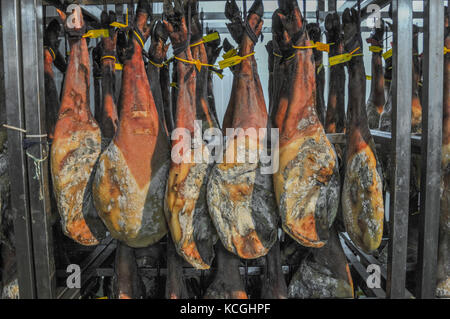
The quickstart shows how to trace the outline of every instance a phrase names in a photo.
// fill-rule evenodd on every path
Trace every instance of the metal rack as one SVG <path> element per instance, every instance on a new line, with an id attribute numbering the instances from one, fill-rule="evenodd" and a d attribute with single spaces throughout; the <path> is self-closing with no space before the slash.
<path id="1" fill-rule="evenodd" d="M 405 289 L 407 263 L 406 256 L 408 225 L 410 161 L 412 151 L 422 153 L 422 172 L 420 204 L 421 220 L 420 227 L 417 290 L 416 298 L 434 298 L 436 275 L 437 250 L 440 203 L 439 181 L 442 137 L 443 61 L 442 43 L 444 26 L 444 1 L 424 0 L 425 8 L 423 13 L 413 13 L 412 0 L 392 0 L 394 25 L 393 102 L 393 123 L 392 134 L 373 132 L 377 143 L 389 145 L 393 161 L 393 187 L 389 202 L 390 222 L 389 256 L 387 267 L 382 274 L 386 285 L 386 290 L 368 290 L 369 295 L 382 298 L 403 298 L 412 296 Z M 50 0 L 9 0 L 1 2 L 5 80 L 7 124 L 25 129 L 27 133 L 12 130 L 8 130 L 9 155 L 11 183 L 11 208 L 15 217 L 14 226 L 16 238 L 17 263 L 21 298 L 79 298 L 79 292 L 66 289 L 57 289 L 52 232 L 50 221 L 50 202 L 47 175 L 42 173 L 41 181 L 34 178 L 36 173 L 34 160 L 23 149 L 23 139 L 28 135 L 45 135 L 44 117 L 45 113 L 43 59 L 43 6 L 50 4 Z M 421 137 L 411 137 L 412 20 L 424 16 L 424 79 L 423 132 Z M 110 238 L 96 248 L 82 266 L 85 282 L 93 276 L 111 273 L 110 269 L 101 268 L 103 263 L 114 250 L 115 244 Z M 376 262 L 353 246 L 344 236 L 342 239 L 345 251 L 353 268 L 363 279 L 366 275 L 364 263 Z M 390 4 L 390 0 L 346 1 L 344 7 L 360 7 L 364 19 L 368 16 L 367 8 L 371 4 L 377 4 L 382 8 Z M 38 145 L 28 150 L 33 157 L 43 159 L 47 157 L 46 138 L 37 138 Z M 84 5 L 123 4 L 131 1 L 115 0 L 82 0 L 77 2 Z M 329 11 L 336 10 L 336 0 L 318 0 L 318 8 L 323 11 L 319 17 L 323 20 L 326 2 Z M 38 165 L 43 173 L 48 169 L 48 161 L 44 161 Z M 331 136 L 335 143 L 342 142 L 342 136 Z M 43 199 L 39 198 L 42 189 Z"/>

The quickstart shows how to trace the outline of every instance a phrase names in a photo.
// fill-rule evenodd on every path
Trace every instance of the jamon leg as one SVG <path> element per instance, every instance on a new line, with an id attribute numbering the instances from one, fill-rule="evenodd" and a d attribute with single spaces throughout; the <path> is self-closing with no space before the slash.
<path id="1" fill-rule="evenodd" d="M 53 64 L 54 64 L 64 72 L 66 67 L 65 64 L 59 66 L 57 60 L 60 55 L 58 48 L 59 46 L 59 42 L 58 38 L 61 28 L 59 23 L 57 20 L 53 20 L 48 26 L 45 31 L 44 42 L 44 73 L 45 85 L 46 119 L 47 133 L 49 138 L 52 139 L 57 119 L 58 119 L 58 113 L 60 105 L 58 93 L 54 77 Z"/>
<path id="2" fill-rule="evenodd" d="M 326 112 L 324 96 L 325 82 L 325 70 L 323 66 L 323 52 L 315 49 L 313 52 L 316 74 L 316 111 L 319 119 L 323 127 L 325 124 L 325 120 Z M 307 26 L 307 31 L 310 39 L 315 42 L 321 42 L 321 30 L 319 24 L 315 23 L 308 23 Z"/>
<path id="3" fill-rule="evenodd" d="M 214 73 L 210 69 L 208 73 L 207 86 L 207 95 L 209 107 L 212 113 L 212 117 L 215 118 L 217 125 L 219 125 L 219 121 L 216 107 L 213 86 L 213 79 Z M 212 41 L 206 43 L 205 46 L 208 64 L 215 65 L 218 57 L 222 49 L 220 45 L 221 41 L 220 39 Z M 209 30 L 207 27 L 207 34 L 215 33 L 215 30 Z"/>
<path id="4" fill-rule="evenodd" d="M 310 247 L 322 247 L 329 237 L 328 230 L 335 218 L 339 202 L 339 177 L 337 156 L 332 146 L 326 137 L 324 129 L 318 118 L 315 107 L 316 103 L 315 94 L 316 90 L 315 71 L 311 49 L 299 49 L 293 50 L 291 46 L 298 46 L 302 47 L 310 45 L 306 31 L 297 1 L 293 0 L 285 3 L 289 8 L 285 12 L 287 16 L 279 9 L 274 17 L 273 25 L 278 26 L 281 30 L 274 29 L 274 37 L 278 37 L 280 45 L 288 50 L 283 63 L 284 67 L 280 95 L 277 99 L 278 104 L 274 120 L 274 126 L 280 129 L 279 169 L 273 176 L 276 197 L 282 221 L 282 227 L 290 236 L 301 244 Z"/>
<path id="5" fill-rule="evenodd" d="M 85 193 L 91 191 L 87 187 L 88 182 L 95 164 L 100 153 L 101 145 L 101 135 L 99 127 L 92 115 L 89 106 L 89 93 L 90 61 L 86 40 L 81 38 L 83 31 L 83 21 L 81 16 L 80 23 L 74 30 L 65 29 L 69 32 L 71 50 L 67 72 L 64 85 L 61 105 L 55 129 L 51 153 L 51 167 L 54 190 L 64 233 L 69 237 L 83 245 L 93 245 L 98 244 L 98 240 L 90 230 L 83 216 L 83 201 Z"/>
<path id="6" fill-rule="evenodd" d="M 168 48 L 168 45 L 165 44 L 168 38 L 168 34 L 162 22 L 158 21 L 153 32 L 151 45 L 149 51 L 150 62 L 148 63 L 147 70 L 148 79 L 151 84 L 152 94 L 157 108 L 161 126 L 166 130 L 167 135 L 169 131 L 168 124 L 171 120 L 171 114 L 167 114 L 166 113 L 162 90 L 160 74 L 163 67 L 162 64 L 166 56 Z M 169 119 L 165 116 L 168 115 Z"/>
<path id="7" fill-rule="evenodd" d="M 124 242 L 131 247 L 144 247 L 159 241 L 167 232 L 163 209 L 164 185 L 166 181 L 169 162 L 168 154 L 169 148 L 165 130 L 159 123 L 157 111 L 148 80 L 142 55 L 142 45 L 148 38 L 151 29 L 147 26 L 147 20 L 152 8 L 146 0 L 141 0 L 138 5 L 135 23 L 135 29 L 131 31 L 127 59 L 124 64 L 121 97 L 120 96 L 121 114 L 118 132 L 109 146 L 101 156 L 99 165 L 93 185 L 94 203 L 97 210 L 112 236 Z"/>
<path id="8" fill-rule="evenodd" d="M 173 143 L 172 153 L 177 155 L 185 160 L 177 162 L 173 159 L 170 170 L 166 194 L 166 217 L 177 252 L 187 261 L 198 269 L 208 269 L 214 257 L 213 247 L 217 239 L 206 205 L 206 185 L 211 167 L 205 143 L 201 141 L 195 141 L 192 146 L 189 138 L 181 137 Z M 191 64 L 179 60 L 177 64 L 178 88 L 176 122 L 176 128 L 180 130 L 186 130 L 190 138 L 195 138 L 195 121 L 200 119 L 202 127 L 196 127 L 202 133 L 204 129 L 215 127 L 215 121 L 210 114 L 207 96 L 207 68 L 203 68 L 200 72 Z M 176 1 L 173 8 L 169 2 L 165 2 L 165 8 L 168 19 L 165 23 L 170 35 L 173 47 L 182 49 L 176 51 L 174 56 L 188 61 L 199 60 L 203 63 L 207 63 L 206 51 L 203 44 L 192 47 L 182 47 L 188 40 L 185 12 L 180 1 Z M 191 7 L 192 21 L 192 32 L 198 36 L 192 41 L 199 42 L 199 24 L 195 9 Z M 196 148 L 200 149 L 205 156 L 199 160 L 195 158 Z M 174 13 L 178 13 L 178 19 Z"/>
<path id="9" fill-rule="evenodd" d="M 450 54 L 446 53 L 444 63 L 444 108 L 443 112 L 444 116 L 443 131 L 442 166 L 443 174 L 441 186 L 442 190 L 441 201 L 441 212 L 439 238 L 438 262 L 437 277 L 437 288 L 436 293 L 437 297 L 450 298 Z M 449 11 L 447 7 L 446 25 L 445 36 L 446 34 L 445 45 L 446 49 L 450 49 L 450 42 Z"/>
<path id="10" fill-rule="evenodd" d="M 382 55 L 383 51 L 382 50 L 378 52 L 372 52 L 372 69 L 371 92 L 366 107 L 367 111 L 368 123 L 370 129 L 379 129 L 380 116 L 386 103 L 384 91 L 385 87 L 384 75 L 382 61 Z M 371 46 L 376 47 L 383 48 L 384 24 L 381 19 L 380 28 L 374 29 L 370 37 L 366 40 Z"/>
<path id="11" fill-rule="evenodd" d="M 365 109 L 365 73 L 363 60 L 361 56 L 356 56 L 348 63 L 349 73 L 349 127 L 347 133 L 347 145 L 345 175 L 342 197 L 342 204 L 345 227 L 351 238 L 359 247 L 368 252 L 372 251 L 379 247 L 383 232 L 384 211 L 382 178 L 375 151 L 374 143 L 367 124 L 367 115 Z M 345 52 L 350 52 L 363 45 L 358 29 L 359 18 L 356 10 L 346 10 L 343 16 L 345 43 Z"/>
<path id="12" fill-rule="evenodd" d="M 239 266 L 240 262 L 239 258 L 227 251 L 220 241 L 216 245 L 216 258 L 217 268 L 214 280 L 208 288 L 203 299 L 249 299 L 245 291 L 239 271 Z"/>
<path id="13" fill-rule="evenodd" d="M 298 298 L 302 299 L 311 298 L 354 298 L 353 284 L 348 263 L 340 243 L 336 230 L 332 227 L 330 238 L 326 245 L 322 248 L 311 250 L 311 252 L 301 263 L 300 267 L 294 275 L 288 287 L 289 298 Z"/>
<path id="14" fill-rule="evenodd" d="M 227 15 L 232 16 L 238 21 L 227 26 L 233 31 L 234 25 L 241 33 L 235 38 L 241 38 L 239 55 L 248 57 L 239 64 L 234 71 L 233 87 L 227 112 L 223 127 L 224 133 L 228 135 L 223 159 L 223 163 L 215 165 L 211 174 L 208 186 L 208 204 L 210 213 L 221 240 L 226 249 L 246 259 L 257 258 L 266 255 L 276 239 L 276 209 L 270 175 L 263 174 L 258 149 L 263 150 L 263 136 L 258 136 L 258 130 L 267 127 L 268 119 L 265 101 L 257 70 L 255 57 L 249 55 L 253 53 L 255 44 L 251 38 L 258 38 L 261 33 L 263 22 L 260 17 L 264 14 L 262 1 L 255 1 L 246 18 L 248 26 L 245 33 L 238 9 L 234 0 L 226 4 Z M 237 148 L 245 156 L 244 163 L 238 161 Z M 227 133 L 227 128 L 241 129 L 236 131 L 232 134 Z M 248 160 L 250 156 L 254 157 L 252 161 Z"/>
<path id="15" fill-rule="evenodd" d="M 345 66 L 341 63 L 330 68 L 330 76 L 328 100 L 326 118 L 325 131 L 328 133 L 343 133 L 345 128 L 345 81 L 346 77 L 345 72 Z M 327 15 L 325 22 L 325 26 L 327 30 L 327 41 L 329 44 L 333 43 L 335 44 L 330 46 L 330 51 L 329 56 L 331 57 L 342 54 L 344 53 L 342 33 L 341 31 L 340 16 L 336 13 Z"/>

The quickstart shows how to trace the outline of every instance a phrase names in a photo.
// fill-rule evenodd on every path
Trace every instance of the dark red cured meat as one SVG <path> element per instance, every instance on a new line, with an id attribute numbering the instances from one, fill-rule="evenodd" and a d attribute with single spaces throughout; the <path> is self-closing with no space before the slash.
<path id="1" fill-rule="evenodd" d="M 95 207 L 113 237 L 125 242 L 129 246 L 135 248 L 148 246 L 157 242 L 167 233 L 167 226 L 164 219 L 163 205 L 164 191 L 169 163 L 169 147 L 165 129 L 160 124 L 157 110 L 144 65 L 142 44 L 148 39 L 151 30 L 147 24 L 148 17 L 151 13 L 151 7 L 147 0 L 140 0 L 133 28 L 129 33 L 129 45 L 125 48 L 122 86 L 119 104 L 121 110 L 119 127 L 117 133 L 105 152 L 101 155 L 99 164 L 93 184 L 93 193 Z"/>
<path id="2" fill-rule="evenodd" d="M 280 129 L 279 169 L 273 176 L 276 197 L 284 231 L 301 244 L 305 246 L 318 248 L 325 244 L 329 236 L 329 229 L 336 215 L 339 202 L 339 191 L 340 187 L 337 156 L 325 133 L 316 111 L 316 84 L 315 80 L 316 70 L 312 57 L 313 53 L 312 49 L 294 49 L 293 46 L 306 47 L 311 45 L 306 32 L 306 27 L 296 0 L 285 1 L 273 17 L 273 29 L 274 37 L 282 55 L 280 69 L 275 75 L 278 88 L 275 88 L 274 100 L 276 104 L 273 110 L 273 126 Z"/>

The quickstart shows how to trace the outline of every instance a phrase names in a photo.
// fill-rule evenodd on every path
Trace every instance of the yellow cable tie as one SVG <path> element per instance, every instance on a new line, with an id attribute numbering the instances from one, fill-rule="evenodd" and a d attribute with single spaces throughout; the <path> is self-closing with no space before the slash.
<path id="1" fill-rule="evenodd" d="M 206 41 L 202 40 L 200 42 L 193 44 L 190 45 L 191 49 L 193 47 L 195 47 L 199 45 L 206 43 L 204 42 Z"/>
<path id="2" fill-rule="evenodd" d="M 82 36 L 84 37 L 82 38 L 91 38 L 95 39 L 101 37 L 109 37 L 109 30 L 107 29 L 96 29 L 94 30 L 90 30 Z"/>
<path id="3" fill-rule="evenodd" d="M 110 26 L 118 28 L 127 28 L 129 23 L 128 22 L 128 9 L 127 7 L 126 18 L 126 24 L 122 24 L 118 22 L 114 22 L 110 24 Z"/>
<path id="4" fill-rule="evenodd" d="M 175 56 L 175 60 L 176 59 L 182 62 L 190 64 L 195 65 L 199 72 L 200 71 L 201 71 L 202 66 L 210 67 L 214 67 L 214 65 L 207 64 L 203 63 L 199 60 L 193 60 L 193 61 L 182 59 L 178 57 Z"/>
<path id="5" fill-rule="evenodd" d="M 447 47 L 444 47 L 444 55 L 445 55 L 450 52 L 450 48 L 449 50 Z"/>
<path id="6" fill-rule="evenodd" d="M 162 68 L 166 65 L 164 63 L 160 64 L 156 63 L 153 61 L 149 59 L 148 61 L 153 65 L 156 67 L 161 68 Z"/>
<path id="7" fill-rule="evenodd" d="M 358 56 L 363 56 L 363 54 L 362 53 L 358 54 L 355 53 L 361 48 L 359 47 L 358 47 L 350 53 L 346 53 L 341 55 L 337 55 L 329 58 L 329 65 L 332 66 L 343 63 L 349 62 L 353 57 Z"/>
<path id="8" fill-rule="evenodd" d="M 393 50 L 391 49 L 387 51 L 382 55 L 385 61 L 386 60 L 387 60 L 392 57 L 393 53 Z"/>
<path id="9" fill-rule="evenodd" d="M 54 61 L 56 58 L 56 56 L 54 50 L 50 47 L 43 47 L 47 49 L 48 49 L 48 50 L 51 54 L 53 58 Z"/>
<path id="10" fill-rule="evenodd" d="M 283 56 L 279 54 L 278 54 L 275 52 L 273 52 L 273 55 L 277 57 L 282 58 Z"/>
<path id="11" fill-rule="evenodd" d="M 202 44 L 217 40 L 219 39 L 219 33 L 217 32 L 213 32 L 215 33 L 212 33 L 203 37 L 202 40 L 197 43 L 189 45 L 191 46 L 189 47 L 194 47 Z"/>
<path id="12" fill-rule="evenodd" d="M 115 70 L 123 70 L 123 65 L 119 63 L 116 63 L 115 66 Z"/>
<path id="13" fill-rule="evenodd" d="M 174 88 L 178 89 L 178 87 L 176 82 L 172 82 L 171 84 L 170 82 L 170 86 Z"/>
<path id="14" fill-rule="evenodd" d="M 242 57 L 238 55 L 225 59 L 219 62 L 219 65 L 220 69 L 223 69 L 234 66 L 241 63 L 241 62 L 245 60 L 249 57 L 253 56 L 255 53 L 256 52 L 252 52 L 252 53 Z"/>
<path id="15" fill-rule="evenodd" d="M 138 33 L 134 30 L 133 31 L 134 33 L 138 39 L 143 49 L 145 46 L 145 44 L 143 40 Z"/>
<path id="16" fill-rule="evenodd" d="M 366 75 L 366 80 L 371 81 L 372 80 L 372 76 Z"/>
<path id="17" fill-rule="evenodd" d="M 383 50 L 383 48 L 379 46 L 375 46 L 373 45 L 369 47 L 369 51 L 376 53 L 382 52 Z"/>
<path id="18" fill-rule="evenodd" d="M 111 59 L 115 61 L 117 60 L 115 56 L 104 56 L 101 58 L 101 62 L 102 61 L 106 59 Z"/>

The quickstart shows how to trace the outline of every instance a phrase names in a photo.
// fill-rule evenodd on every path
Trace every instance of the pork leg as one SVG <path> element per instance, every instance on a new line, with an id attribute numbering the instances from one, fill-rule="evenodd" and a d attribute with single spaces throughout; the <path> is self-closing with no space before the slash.
<path id="1" fill-rule="evenodd" d="M 147 24 L 147 20 L 152 9 L 147 0 L 141 0 L 138 5 L 134 29 L 129 32 L 129 45 L 126 49 L 121 94 L 119 103 L 121 111 L 119 129 L 112 142 L 101 156 L 99 165 L 93 184 L 94 204 L 102 219 L 113 237 L 119 239 L 129 246 L 135 248 L 144 247 L 158 242 L 167 232 L 163 209 L 164 187 L 166 182 L 169 163 L 169 147 L 165 130 L 159 123 L 157 111 L 146 72 L 142 55 L 143 45 L 148 38 L 151 31 Z"/>
<path id="2" fill-rule="evenodd" d="M 289 7 L 285 10 L 278 10 L 274 18 L 273 25 L 281 27 L 283 31 L 275 29 L 276 34 L 282 34 L 283 38 L 278 40 L 286 49 L 291 48 L 283 61 L 284 66 L 282 81 L 276 114 L 274 120 L 274 126 L 280 129 L 279 169 L 273 176 L 276 197 L 284 231 L 302 245 L 310 247 L 322 247 L 326 242 L 329 236 L 328 231 L 336 215 L 339 202 L 339 192 L 340 186 L 337 156 L 317 116 L 315 105 L 316 101 L 315 96 L 316 87 L 315 78 L 315 70 L 311 49 L 299 49 L 293 50 L 292 46 L 304 47 L 310 45 L 304 22 L 296 0 L 292 0 L 283 3 Z"/>
<path id="3" fill-rule="evenodd" d="M 349 116 L 348 120 L 346 162 L 344 184 L 342 194 L 342 203 L 344 222 L 347 231 L 353 242 L 366 252 L 370 252 L 378 248 L 381 242 L 383 230 L 384 211 L 382 177 L 381 170 L 376 156 L 375 145 L 368 126 L 365 105 L 365 73 L 363 60 L 362 56 L 356 56 L 348 63 L 349 83 L 349 101 L 348 108 Z M 358 30 L 359 19 L 357 10 L 347 10 L 343 14 L 345 51 L 351 52 L 358 48 L 362 48 L 362 40 Z"/>
<path id="4" fill-rule="evenodd" d="M 197 269 L 208 269 L 214 257 L 213 247 L 217 238 L 206 204 L 206 184 L 211 168 L 205 142 L 196 140 L 195 133 L 195 120 L 202 120 L 202 127 L 196 129 L 202 132 L 207 128 L 215 127 L 215 121 L 210 114 L 207 97 L 207 68 L 197 74 L 197 70 L 194 65 L 181 61 L 176 64 L 178 77 L 176 127 L 180 130 L 187 130 L 190 138 L 195 138 L 192 146 L 189 138 L 179 137 L 173 144 L 172 157 L 174 153 L 184 160 L 177 162 L 173 160 L 170 169 L 166 193 L 165 211 L 168 224 L 177 252 L 187 261 Z M 188 61 L 199 60 L 207 64 L 206 52 L 203 44 L 191 48 L 187 46 L 188 40 L 187 26 L 182 1 L 175 1 L 175 7 L 171 6 L 170 1 L 165 1 L 165 11 L 169 20 L 164 22 L 169 32 L 176 57 Z M 207 156 L 199 160 L 195 158 L 196 148 L 200 148 L 202 154 Z M 191 25 L 194 29 L 198 21 L 193 14 Z M 199 82 L 202 89 L 196 89 Z M 197 77 L 201 77 L 200 83 Z M 196 11 L 191 9 L 191 13 Z M 199 41 L 197 37 L 194 41 Z"/>
<path id="5" fill-rule="evenodd" d="M 330 68 L 330 73 L 329 90 L 327 108 L 325 130 L 328 133 L 343 133 L 345 129 L 345 79 L 346 81 L 345 66 L 342 64 L 338 64 Z M 341 28 L 340 18 L 337 13 L 327 15 L 325 22 L 325 26 L 327 30 L 327 40 L 328 44 L 335 43 L 330 46 L 330 50 L 329 57 L 344 54 L 343 39 Z"/>
<path id="6" fill-rule="evenodd" d="M 270 175 L 262 173 L 262 166 L 258 152 L 264 148 L 263 143 L 264 136 L 257 136 L 260 128 L 267 128 L 268 120 L 267 110 L 254 56 L 248 56 L 254 52 L 254 47 L 262 29 L 263 2 L 259 0 L 253 3 L 245 22 L 242 22 L 235 1 L 227 2 L 226 7 L 226 14 L 236 20 L 227 26 L 232 31 L 238 30 L 241 32 L 234 35 L 235 39 L 241 39 L 239 56 L 247 58 L 237 65 L 234 71 L 233 87 L 222 131 L 228 136 L 222 163 L 218 163 L 214 166 L 208 185 L 208 203 L 209 211 L 220 238 L 226 249 L 246 259 L 252 259 L 266 255 L 276 239 L 276 207 Z M 240 162 L 237 155 L 238 148 L 242 156 L 245 152 L 244 163 Z M 239 129 L 230 134 L 226 132 L 228 128 Z M 248 24 L 244 29 L 243 23 Z M 250 162 L 251 156 L 255 160 Z"/>
<path id="7" fill-rule="evenodd" d="M 82 38 L 84 31 L 84 23 L 81 15 L 78 25 L 71 29 L 66 25 L 66 30 L 69 34 L 69 39 L 71 50 L 68 67 L 63 90 L 61 105 L 54 133 L 54 138 L 51 150 L 51 169 L 55 196 L 61 218 L 62 227 L 65 234 L 82 245 L 97 245 L 98 241 L 89 228 L 83 215 L 83 201 L 85 193 L 89 193 L 88 181 L 101 150 L 101 133 L 98 125 L 92 115 L 89 106 L 89 94 L 90 62 L 86 39 Z M 60 12 L 61 16 L 65 17 L 64 13 Z"/>
<path id="8" fill-rule="evenodd" d="M 379 129 L 380 116 L 386 103 L 384 91 L 385 89 L 385 85 L 382 61 L 382 55 L 383 51 L 378 52 L 372 52 L 372 69 L 371 92 L 366 107 L 368 119 L 368 124 L 370 129 Z M 366 41 L 371 45 L 383 48 L 384 24 L 381 19 L 380 28 L 375 28 L 370 37 Z"/>

